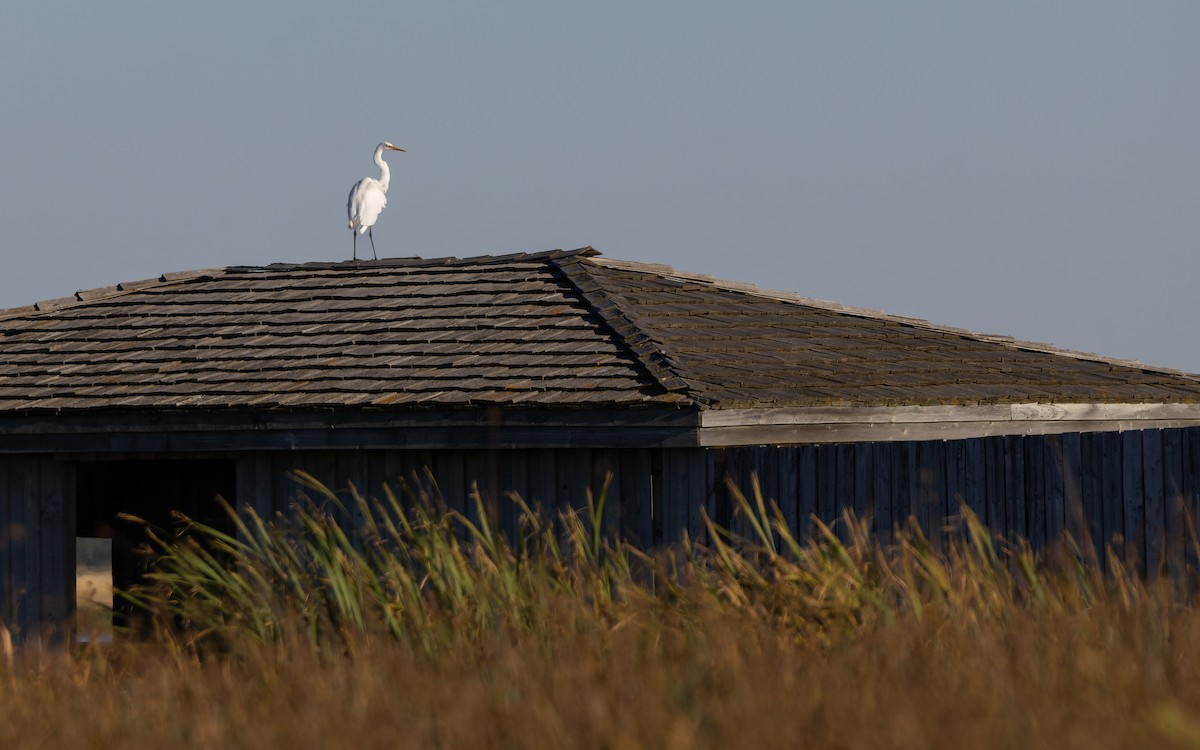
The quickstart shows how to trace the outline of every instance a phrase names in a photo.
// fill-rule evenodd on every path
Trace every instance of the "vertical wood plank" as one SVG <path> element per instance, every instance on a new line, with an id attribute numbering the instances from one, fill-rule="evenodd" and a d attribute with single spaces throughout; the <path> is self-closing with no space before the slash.
<path id="1" fill-rule="evenodd" d="M 41 570 L 39 550 L 39 541 L 43 533 L 40 523 L 38 504 L 39 486 L 36 459 L 28 456 L 22 456 L 18 459 L 21 478 L 21 500 L 23 507 L 24 530 L 23 543 L 21 552 L 24 559 L 24 623 L 26 627 L 32 628 L 41 621 L 42 599 L 38 586 L 41 579 Z"/>
<path id="2" fill-rule="evenodd" d="M 431 457 L 433 474 L 441 499 L 449 509 L 466 514 L 466 503 L 465 458 L 463 450 L 440 450 L 433 452 Z"/>
<path id="3" fill-rule="evenodd" d="M 382 481 L 398 499 L 404 500 L 405 488 L 410 482 L 406 475 L 408 471 L 404 459 L 406 452 L 398 449 L 390 449 L 383 452 Z M 381 487 L 379 492 L 384 493 Z"/>
<path id="4" fill-rule="evenodd" d="M 604 489 L 606 479 L 612 475 L 612 484 L 608 489 L 601 518 L 601 527 L 606 535 L 616 533 L 620 516 L 620 496 L 617 473 L 618 465 L 616 458 L 617 449 L 605 448 L 599 448 L 592 451 L 592 498 L 594 503 L 600 503 L 600 494 Z"/>
<path id="5" fill-rule="evenodd" d="M 711 500 L 712 489 L 707 480 L 707 458 L 705 450 L 701 448 L 691 448 L 686 450 L 687 467 L 689 486 L 688 517 L 688 526 L 689 536 L 693 543 L 697 540 L 701 540 L 706 536 L 707 531 L 701 510 L 707 507 Z"/>
<path id="6" fill-rule="evenodd" d="M 1044 436 L 1029 436 L 1023 440 L 1023 453 L 1026 465 L 1025 474 L 1026 517 L 1027 539 L 1035 550 L 1042 550 L 1046 547 L 1047 535 L 1046 519 L 1047 515 L 1047 504 L 1045 462 L 1046 451 Z"/>
<path id="7" fill-rule="evenodd" d="M 1103 487 L 1101 479 L 1101 442 L 1097 433 L 1081 433 L 1080 438 L 1081 453 L 1080 494 L 1081 504 L 1085 521 L 1083 532 L 1087 541 L 1086 553 L 1095 561 L 1102 561 L 1103 549 Z"/>
<path id="8" fill-rule="evenodd" d="M 343 450 L 341 451 L 331 451 L 336 461 L 336 480 L 338 488 L 347 490 L 347 503 L 352 501 L 349 490 L 353 485 L 354 492 L 365 498 L 371 494 L 371 488 L 369 478 L 369 450 Z"/>
<path id="9" fill-rule="evenodd" d="M 837 524 L 843 539 L 849 539 L 848 530 L 843 527 L 845 519 L 855 511 L 856 493 L 856 446 L 852 444 L 841 444 L 835 446 L 836 460 L 835 501 L 833 511 L 833 518 Z"/>
<path id="10" fill-rule="evenodd" d="M 1125 543 L 1125 551 L 1130 560 L 1139 563 L 1139 570 L 1144 570 L 1145 552 L 1145 519 L 1144 476 L 1142 458 L 1142 435 L 1140 431 L 1131 430 L 1122 433 L 1122 506 L 1124 515 Z"/>
<path id="11" fill-rule="evenodd" d="M 799 476 L 798 449 L 793 446 L 785 446 L 778 449 L 778 478 L 780 510 L 791 533 L 795 535 L 799 533 Z"/>
<path id="12" fill-rule="evenodd" d="M 319 502 L 320 498 L 317 493 L 302 487 L 295 477 L 295 472 L 303 472 L 336 492 L 336 486 L 331 484 L 325 465 L 318 452 L 298 451 L 289 451 L 281 454 L 273 455 L 275 465 L 283 468 L 285 479 L 277 484 L 280 504 L 285 509 L 298 502 L 304 501 Z"/>
<path id="13" fill-rule="evenodd" d="M 708 450 L 707 473 L 707 479 L 710 489 L 710 498 L 708 509 L 710 519 L 717 525 L 728 528 L 729 524 L 730 502 L 726 480 L 729 475 L 728 460 L 728 451 L 722 448 Z M 706 543 L 712 542 L 706 535 Z"/>
<path id="14" fill-rule="evenodd" d="M 1189 428 L 1184 430 L 1181 439 L 1183 454 L 1182 489 L 1183 503 L 1182 512 L 1185 518 L 1184 549 L 1184 564 L 1190 569 L 1200 569 L 1200 428 Z"/>
<path id="15" fill-rule="evenodd" d="M 744 477 L 746 473 L 745 448 L 729 448 L 725 450 L 724 461 L 723 495 L 719 496 L 719 506 L 722 510 L 719 518 L 715 519 L 718 525 L 734 531 L 739 531 L 741 526 L 740 515 L 736 512 L 735 494 L 731 488 L 735 488 L 740 492 L 746 490 L 746 483 Z"/>
<path id="16" fill-rule="evenodd" d="M 493 490 L 494 478 L 490 470 L 489 455 L 491 451 L 486 449 L 462 450 L 462 502 L 468 519 L 477 526 L 482 522 L 480 510 L 486 515 L 489 524 L 498 523 L 498 499 Z"/>
<path id="17" fill-rule="evenodd" d="M 552 509 L 560 535 L 566 531 L 558 519 L 571 512 L 579 513 L 581 517 L 586 519 L 586 502 L 591 479 L 591 452 L 586 449 L 559 449 L 555 451 L 556 485 L 556 507 Z"/>
<path id="18" fill-rule="evenodd" d="M 1156 576 L 1161 572 L 1165 554 L 1165 497 L 1162 430 L 1142 430 L 1143 497 L 1144 501 L 1144 509 L 1146 570 L 1149 575 Z"/>
<path id="19" fill-rule="evenodd" d="M 947 520 L 944 513 L 944 499 L 946 483 L 946 466 L 944 442 L 938 440 L 917 442 L 916 468 L 917 490 L 916 510 L 917 520 L 933 547 L 938 550 L 943 549 L 943 538 Z"/>
<path id="20" fill-rule="evenodd" d="M 896 442 L 891 444 L 893 477 L 892 484 L 892 499 L 893 529 L 905 529 L 913 518 L 913 505 L 916 494 L 916 444 L 912 442 Z"/>
<path id="21" fill-rule="evenodd" d="M 1043 460 L 1045 497 L 1046 527 L 1046 540 L 1047 544 L 1059 541 L 1065 530 L 1065 493 L 1062 440 L 1062 435 L 1046 435 L 1043 440 Z"/>
<path id="22" fill-rule="evenodd" d="M 1065 531 L 1082 547 L 1088 535 L 1086 511 L 1082 493 L 1082 452 L 1081 435 L 1077 433 L 1066 433 L 1061 436 L 1062 460 L 1062 475 Z"/>
<path id="23" fill-rule="evenodd" d="M 861 523 L 874 523 L 873 517 L 875 512 L 874 485 L 874 469 L 873 464 L 874 452 L 870 444 L 860 443 L 854 445 L 854 509 L 857 520 Z"/>
<path id="24" fill-rule="evenodd" d="M 558 449 L 556 453 L 557 487 L 557 506 L 562 513 L 570 509 L 581 510 L 585 508 L 587 494 L 591 480 L 591 451 L 587 449 Z"/>
<path id="25" fill-rule="evenodd" d="M 1003 437 L 984 438 L 986 485 L 987 510 L 986 522 L 992 534 L 1005 537 L 1011 536 L 1013 532 L 1009 525 L 1006 505 L 1007 499 L 1007 492 L 1005 484 L 1005 441 Z"/>
<path id="26" fill-rule="evenodd" d="M 432 451 L 423 451 L 401 450 L 389 453 L 389 474 L 397 484 L 396 491 L 403 496 L 402 501 L 407 505 L 417 502 L 440 501 L 441 491 L 436 486 L 436 476 L 433 469 Z"/>
<path id="27" fill-rule="evenodd" d="M 744 449 L 744 454 L 747 460 L 745 467 L 746 471 L 744 485 L 744 491 L 747 499 L 752 507 L 755 505 L 754 484 L 755 480 L 759 481 L 760 490 L 762 486 L 761 469 L 763 458 L 763 449 L 760 445 L 755 447 L 748 447 Z M 753 526 L 746 522 L 742 527 L 746 533 L 753 535 Z M 764 500 L 768 499 L 764 495 Z"/>
<path id="28" fill-rule="evenodd" d="M 276 512 L 285 514 L 296 499 L 296 483 L 290 479 L 290 473 L 296 469 L 304 468 L 295 464 L 295 453 L 265 453 L 261 455 L 262 464 L 265 468 L 259 478 L 261 485 L 267 488 L 268 492 L 266 504 Z"/>
<path id="29" fill-rule="evenodd" d="M 1103 545 L 1106 550 L 1111 548 L 1114 552 L 1123 553 L 1125 541 L 1123 484 L 1123 444 L 1122 433 L 1116 432 L 1099 433 L 1101 460 L 1100 459 L 1103 514 Z"/>
<path id="30" fill-rule="evenodd" d="M 1185 512 L 1184 481 L 1184 431 L 1180 429 L 1162 430 L 1163 463 L 1163 498 L 1165 545 L 1165 560 L 1169 574 L 1177 577 L 1181 580 L 1186 571 L 1185 564 L 1185 552 L 1187 516 Z"/>
<path id="31" fill-rule="evenodd" d="M 619 533 L 621 516 L 619 484 L 619 462 L 616 449 L 597 449 L 592 451 L 591 484 L 594 502 L 599 504 L 606 482 L 611 482 L 604 498 L 604 505 L 602 513 L 602 528 L 607 536 L 614 537 Z"/>
<path id="32" fill-rule="evenodd" d="M 837 457 L 835 445 L 818 445 L 817 450 L 817 513 L 821 520 L 827 525 L 833 524 L 836 517 L 836 507 L 838 490 L 837 485 Z"/>
<path id="33" fill-rule="evenodd" d="M 690 499 L 690 487 L 686 449 L 671 449 L 663 450 L 663 506 L 664 514 L 663 533 L 666 544 L 673 545 L 680 543 L 684 530 L 688 528 L 689 517 L 688 506 Z"/>
<path id="34" fill-rule="evenodd" d="M 921 523 L 920 512 L 921 486 L 921 479 L 919 467 L 919 456 L 920 442 L 914 441 L 903 442 L 903 452 L 907 482 L 907 510 L 906 521 L 909 525 Z"/>
<path id="35" fill-rule="evenodd" d="M 310 473 L 336 495 L 347 512 L 339 508 L 332 507 L 328 508 L 343 523 L 348 521 L 349 509 L 352 504 L 346 485 L 341 484 L 340 457 L 338 451 L 326 450 L 318 451 L 302 451 L 298 454 Z"/>
<path id="36" fill-rule="evenodd" d="M 1020 436 L 1005 436 L 1004 441 L 1005 481 L 1005 502 L 1008 532 L 1012 537 L 1029 538 L 1027 511 L 1024 438 Z"/>
<path id="37" fill-rule="evenodd" d="M 9 502 L 8 550 L 10 579 L 10 587 L 8 594 L 9 623 L 19 629 L 28 624 L 29 606 L 25 592 L 30 588 L 26 551 L 29 545 L 31 531 L 26 519 L 25 487 L 26 483 L 25 459 L 14 455 L 7 460 L 7 494 Z"/>
<path id="38" fill-rule="evenodd" d="M 525 498 L 533 511 L 553 516 L 558 506 L 557 453 L 551 450 L 534 450 L 528 456 L 528 496 Z"/>
<path id="39" fill-rule="evenodd" d="M 749 500 L 752 492 L 750 477 L 754 470 L 754 448 L 742 446 L 731 450 L 729 463 L 730 475 L 737 490 Z M 731 494 L 731 529 L 740 533 L 744 527 L 742 513 L 738 508 L 734 499 L 734 495 Z"/>
<path id="40" fill-rule="evenodd" d="M 62 536 L 65 553 L 62 572 L 64 591 L 64 634 L 73 637 L 76 608 L 76 572 L 78 517 L 77 490 L 77 471 L 75 462 L 55 461 L 59 466 L 59 473 L 63 503 L 63 520 L 60 532 Z"/>
<path id="41" fill-rule="evenodd" d="M 653 541 L 650 456 L 648 451 L 639 449 L 625 449 L 620 452 L 621 525 L 622 532 L 634 545 L 641 549 L 648 549 Z"/>
<path id="42" fill-rule="evenodd" d="M 371 483 L 370 468 L 370 456 L 373 451 L 363 450 L 337 451 L 339 485 L 346 490 L 345 502 L 347 506 L 348 516 L 353 528 L 362 528 L 364 521 L 363 509 L 357 499 L 365 500 L 369 508 L 371 498 L 374 493 Z"/>
<path id="43" fill-rule="evenodd" d="M 803 542 L 811 538 L 814 530 L 813 519 L 818 513 L 818 464 L 816 447 L 811 445 L 799 447 L 797 457 L 798 479 L 798 507 L 797 511 L 799 528 L 799 541 Z"/>
<path id="44" fill-rule="evenodd" d="M 945 522 L 945 526 L 948 534 L 955 536 L 961 534 L 961 523 L 959 505 L 964 494 L 965 441 L 959 440 L 951 440 L 944 443 L 944 456 L 946 483 L 946 491 L 942 511 Z"/>
<path id="45" fill-rule="evenodd" d="M 932 455 L 934 462 L 930 468 L 932 472 L 933 488 L 935 495 L 934 501 L 931 507 L 931 518 L 939 540 L 939 549 L 946 549 L 949 539 L 948 534 L 951 528 L 953 502 L 950 497 L 949 472 L 947 467 L 953 460 L 953 456 L 948 450 L 949 441 L 939 440 L 934 443 Z"/>
<path id="46" fill-rule="evenodd" d="M 754 451 L 755 458 L 754 473 L 758 480 L 765 506 L 769 509 L 772 503 L 778 503 L 779 495 L 777 460 L 779 449 L 773 446 L 758 446 Z"/>
<path id="47" fill-rule="evenodd" d="M 927 538 L 932 541 L 934 535 L 933 524 L 933 515 L 930 510 L 932 476 L 928 473 L 926 468 L 929 457 L 928 452 L 932 441 L 921 441 L 912 443 L 914 457 L 911 469 L 912 495 L 911 515 L 913 520 Z"/>
<path id="48" fill-rule="evenodd" d="M 518 537 L 520 515 L 518 504 L 514 501 L 514 497 L 519 497 L 523 500 L 528 499 L 529 473 L 528 459 L 529 451 L 524 449 L 512 449 L 501 452 L 500 463 L 498 467 L 497 492 L 501 528 L 507 539 L 514 543 Z M 619 488 L 614 494 L 620 494 Z"/>
<path id="49" fill-rule="evenodd" d="M 652 531 L 653 546 L 658 547 L 664 546 L 663 501 L 664 469 L 663 460 L 664 449 L 659 449 L 651 452 L 650 456 L 651 466 L 651 483 Z"/>
<path id="50" fill-rule="evenodd" d="M 892 485 L 893 469 L 893 455 L 890 443 L 877 442 L 870 445 L 873 457 L 874 483 L 873 481 L 875 506 L 874 523 L 875 534 L 882 544 L 890 544 L 893 539 L 892 535 L 894 506 Z"/>
<path id="51" fill-rule="evenodd" d="M 964 469 L 963 474 L 964 496 L 965 501 L 979 519 L 986 523 L 987 519 L 986 480 L 986 455 L 983 438 L 975 438 L 964 441 Z"/>
<path id="52" fill-rule="evenodd" d="M 39 615 L 41 627 L 60 637 L 73 603 L 68 597 L 67 588 L 74 589 L 73 565 L 68 587 L 67 558 L 74 564 L 74 528 L 71 529 L 69 541 L 66 526 L 67 517 L 74 515 L 67 507 L 63 465 L 49 457 L 40 457 L 34 462 L 37 473 L 39 524 L 40 533 L 36 543 L 38 549 L 40 574 L 37 585 L 41 603 Z"/>
<path id="53" fill-rule="evenodd" d="M 14 625 L 15 609 L 15 595 L 16 583 L 12 566 L 12 551 L 16 530 L 11 510 L 12 506 L 9 481 L 9 470 L 10 456 L 0 456 L 0 625 Z"/>
<path id="54" fill-rule="evenodd" d="M 387 482 L 387 450 L 373 450 L 367 452 L 366 469 L 366 478 L 367 486 L 362 490 L 365 497 L 372 498 L 377 501 L 382 501 L 385 496 L 383 487 Z"/>
<path id="55" fill-rule="evenodd" d="M 414 499 L 439 503 L 445 503 L 444 494 L 440 488 L 435 470 L 434 452 L 430 450 L 419 450 L 417 451 L 404 451 L 400 456 L 399 460 L 402 467 L 402 475 L 408 488 L 408 492 L 412 494 Z"/>
<path id="56" fill-rule="evenodd" d="M 237 503 L 238 508 L 252 508 L 255 482 L 253 454 L 244 454 L 236 460 L 235 467 Z"/>
<path id="57" fill-rule="evenodd" d="M 1066 506 L 1066 514 L 1062 519 L 1073 538 L 1081 542 L 1087 539 L 1087 513 L 1084 507 L 1084 497 L 1081 490 L 1084 485 L 1084 447 L 1081 434 L 1077 432 L 1069 432 L 1062 437 L 1062 480 L 1063 502 Z"/>

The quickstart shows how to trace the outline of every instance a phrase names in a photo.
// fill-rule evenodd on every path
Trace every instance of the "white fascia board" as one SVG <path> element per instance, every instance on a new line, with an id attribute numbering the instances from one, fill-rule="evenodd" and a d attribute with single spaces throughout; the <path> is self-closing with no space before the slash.
<path id="1" fill-rule="evenodd" d="M 963 439 L 1002 435 L 1047 434 L 1189 427 L 1200 426 L 1200 404 L 1150 404 L 1140 403 L 1084 404 L 1019 403 L 1009 404 L 964 406 L 945 405 L 929 406 L 868 407 L 762 408 L 703 411 L 700 415 L 699 443 L 706 446 L 770 444 Z"/>

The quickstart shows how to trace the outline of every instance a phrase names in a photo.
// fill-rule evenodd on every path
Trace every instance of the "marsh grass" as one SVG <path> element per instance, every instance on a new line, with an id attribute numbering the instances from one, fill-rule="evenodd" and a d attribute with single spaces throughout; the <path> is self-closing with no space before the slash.
<path id="1" fill-rule="evenodd" d="M 471 519 L 419 494 L 371 501 L 354 492 L 334 493 L 301 475 L 315 501 L 271 522 L 241 512 L 233 536 L 194 522 L 180 538 L 158 539 L 159 561 L 149 586 L 129 593 L 147 616 L 153 636 L 71 654 L 25 647 L 0 674 L 0 747 L 496 747 L 713 748 L 750 747 L 1200 747 L 1200 622 L 1187 581 L 1143 581 L 1112 560 L 1109 574 L 1067 539 L 1054 553 L 1038 557 L 1024 544 L 993 539 L 966 508 L 957 538 L 935 550 L 915 526 L 902 530 L 893 546 L 879 546 L 865 523 L 848 515 L 804 542 L 790 535 L 780 515 L 754 486 L 747 497 L 732 487 L 743 537 L 709 523 L 707 539 L 651 556 L 601 533 L 603 491 L 581 510 L 551 519 L 515 499 L 519 531 L 511 541 L 496 530 L 478 496 Z"/>

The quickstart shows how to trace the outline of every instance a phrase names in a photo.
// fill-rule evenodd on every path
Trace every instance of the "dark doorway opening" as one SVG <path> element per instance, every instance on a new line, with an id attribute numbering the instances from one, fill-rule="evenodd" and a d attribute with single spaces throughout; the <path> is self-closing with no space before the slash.
<path id="1" fill-rule="evenodd" d="M 219 504 L 218 497 L 236 505 L 236 463 L 232 460 L 132 460 L 81 462 L 76 466 L 77 537 L 111 539 L 112 587 L 123 590 L 144 581 L 147 559 L 144 553 L 149 541 L 144 525 L 117 518 L 120 513 L 143 519 L 159 535 L 173 535 L 180 527 L 177 513 L 232 534 L 235 530 Z M 130 610 L 119 598 L 114 601 L 114 620 L 116 624 L 128 624 Z"/>

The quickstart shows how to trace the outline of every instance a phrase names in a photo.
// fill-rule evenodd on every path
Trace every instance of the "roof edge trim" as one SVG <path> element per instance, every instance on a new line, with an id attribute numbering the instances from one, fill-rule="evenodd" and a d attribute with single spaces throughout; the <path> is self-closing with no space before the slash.
<path id="1" fill-rule="evenodd" d="M 1127 431 L 1200 427 L 1200 404 L 1048 404 L 1026 403 L 988 406 L 865 407 L 826 407 L 810 409 L 746 409 L 703 412 L 699 431 L 699 446 L 713 448 L 765 445 L 798 445 L 877 442 L 955 441 L 1004 436 L 1063 435 L 1090 433 L 1118 433 Z"/>
<path id="2" fill-rule="evenodd" d="M 846 406 L 779 408 L 717 409 L 700 412 L 700 428 L 707 428 L 813 425 L 866 425 L 877 426 L 907 424 L 993 422 L 1108 422 L 1135 423 L 1168 420 L 1200 421 L 1200 403 L 1013 403 L 988 405 L 882 406 Z"/>

